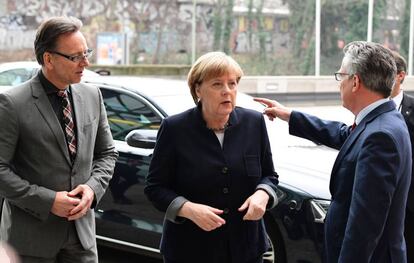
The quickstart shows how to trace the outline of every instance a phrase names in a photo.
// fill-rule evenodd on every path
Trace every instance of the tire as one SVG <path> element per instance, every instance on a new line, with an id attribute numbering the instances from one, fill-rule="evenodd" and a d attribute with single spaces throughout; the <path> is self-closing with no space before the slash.
<path id="1" fill-rule="evenodd" d="M 271 216 L 265 216 L 264 220 L 265 222 L 267 233 L 267 237 L 269 241 L 270 245 L 270 246 L 269 250 L 264 253 L 263 258 L 263 263 L 286 263 L 286 257 L 285 246 L 279 229 L 276 223 L 272 220 Z"/>

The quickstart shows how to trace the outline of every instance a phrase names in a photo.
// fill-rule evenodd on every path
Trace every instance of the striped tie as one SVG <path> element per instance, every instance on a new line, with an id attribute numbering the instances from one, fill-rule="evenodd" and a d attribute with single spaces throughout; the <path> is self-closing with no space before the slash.
<path id="1" fill-rule="evenodd" d="M 77 144 L 75 135 L 74 130 L 74 125 L 72 113 L 72 108 L 69 100 L 68 95 L 66 90 L 61 90 L 56 94 L 61 97 L 62 97 L 63 119 L 65 126 L 65 133 L 68 146 L 68 148 L 72 161 L 74 160 L 76 153 L 76 148 Z"/>

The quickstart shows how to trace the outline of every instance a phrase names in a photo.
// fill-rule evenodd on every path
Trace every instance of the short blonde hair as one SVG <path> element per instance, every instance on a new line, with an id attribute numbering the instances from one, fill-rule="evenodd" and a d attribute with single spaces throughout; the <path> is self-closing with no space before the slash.
<path id="1" fill-rule="evenodd" d="M 190 70 L 187 79 L 188 85 L 190 89 L 191 94 L 195 103 L 197 104 L 198 98 L 196 92 L 197 85 L 200 85 L 203 81 L 226 74 L 232 73 L 236 74 L 238 84 L 240 79 L 243 75 L 243 72 L 240 66 L 234 59 L 222 52 L 209 52 L 199 57 L 193 65 Z"/>

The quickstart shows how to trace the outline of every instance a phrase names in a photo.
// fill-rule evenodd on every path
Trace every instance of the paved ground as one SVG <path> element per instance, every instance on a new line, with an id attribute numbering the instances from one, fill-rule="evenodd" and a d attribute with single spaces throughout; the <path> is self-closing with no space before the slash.
<path id="1" fill-rule="evenodd" d="M 136 262 L 143 263 L 162 263 L 162 260 L 153 259 L 146 257 L 140 256 L 130 253 L 122 251 L 117 251 L 117 250 L 105 247 L 98 246 L 99 259 L 99 263 L 138 263 Z"/>

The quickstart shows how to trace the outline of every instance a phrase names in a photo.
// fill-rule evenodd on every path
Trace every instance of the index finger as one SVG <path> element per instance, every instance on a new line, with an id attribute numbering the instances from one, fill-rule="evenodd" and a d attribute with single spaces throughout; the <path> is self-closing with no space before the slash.
<path id="1" fill-rule="evenodd" d="M 270 107 L 274 106 L 274 104 L 272 100 L 264 98 L 254 98 L 254 101 L 261 103 L 268 107 Z"/>
<path id="2" fill-rule="evenodd" d="M 86 215 L 87 211 L 84 211 L 82 210 L 77 213 L 72 215 L 71 214 L 68 218 L 68 221 L 72 221 L 80 218 Z"/>
<path id="3" fill-rule="evenodd" d="M 68 196 L 81 196 L 83 191 L 81 187 L 77 186 L 77 187 L 73 189 L 69 192 L 68 191 Z"/>
<path id="4" fill-rule="evenodd" d="M 211 218 L 215 223 L 219 223 L 221 225 L 225 224 L 226 221 L 221 217 L 220 216 L 216 214 L 212 214 L 212 218 Z"/>
<path id="5" fill-rule="evenodd" d="M 74 208 L 69 211 L 69 214 L 72 215 L 76 214 L 80 211 L 85 208 L 87 204 L 86 200 L 82 199 L 80 199 L 80 201 Z"/>
<path id="6" fill-rule="evenodd" d="M 81 199 L 76 197 L 72 197 L 68 196 L 66 199 L 68 203 L 69 203 L 74 206 L 76 206 L 80 204 L 81 200 Z"/>
<path id="7" fill-rule="evenodd" d="M 253 212 L 251 206 L 249 206 L 246 213 L 243 217 L 243 220 L 251 220 L 253 215 Z"/>

